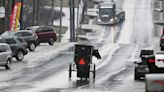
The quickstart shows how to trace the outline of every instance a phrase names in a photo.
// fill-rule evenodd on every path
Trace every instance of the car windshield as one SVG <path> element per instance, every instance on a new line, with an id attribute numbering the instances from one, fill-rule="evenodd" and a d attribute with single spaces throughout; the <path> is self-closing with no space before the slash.
<path id="1" fill-rule="evenodd" d="M 142 50 L 141 53 L 141 55 L 150 55 L 154 54 L 153 50 Z"/>
<path id="2" fill-rule="evenodd" d="M 11 31 L 7 31 L 2 34 L 0 35 L 3 36 L 12 36 L 16 33 Z"/>
<path id="3" fill-rule="evenodd" d="M 16 44 L 16 41 L 13 39 L 9 39 L 11 38 L 7 39 L 6 38 L 6 43 L 9 44 Z"/>

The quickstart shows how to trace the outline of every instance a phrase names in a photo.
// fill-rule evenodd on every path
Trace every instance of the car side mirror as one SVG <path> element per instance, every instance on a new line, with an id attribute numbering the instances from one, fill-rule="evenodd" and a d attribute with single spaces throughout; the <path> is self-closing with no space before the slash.
<path id="1" fill-rule="evenodd" d="M 137 61 L 135 61 L 134 64 L 137 64 Z"/>

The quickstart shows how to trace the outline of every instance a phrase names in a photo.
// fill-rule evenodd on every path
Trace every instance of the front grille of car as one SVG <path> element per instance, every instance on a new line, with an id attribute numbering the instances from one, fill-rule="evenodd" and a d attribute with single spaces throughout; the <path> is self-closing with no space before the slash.
<path id="1" fill-rule="evenodd" d="M 109 17 L 103 17 L 100 19 L 104 22 L 108 22 L 109 21 Z"/>

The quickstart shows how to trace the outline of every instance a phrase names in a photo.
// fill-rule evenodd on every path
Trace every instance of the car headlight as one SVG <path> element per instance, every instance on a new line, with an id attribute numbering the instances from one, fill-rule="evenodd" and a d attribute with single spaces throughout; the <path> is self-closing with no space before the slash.
<path id="1" fill-rule="evenodd" d="M 100 22 L 102 20 L 98 18 L 98 22 Z"/>
<path id="2" fill-rule="evenodd" d="M 110 18 L 110 22 L 113 22 L 114 21 L 113 17 L 111 20 Z"/>

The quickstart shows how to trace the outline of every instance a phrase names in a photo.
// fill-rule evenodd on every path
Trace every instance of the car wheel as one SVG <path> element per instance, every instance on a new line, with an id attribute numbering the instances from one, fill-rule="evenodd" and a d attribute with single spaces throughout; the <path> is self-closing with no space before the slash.
<path id="1" fill-rule="evenodd" d="M 134 80 L 139 80 L 139 77 L 136 73 L 134 76 Z"/>
<path id="2" fill-rule="evenodd" d="M 49 45 L 53 45 L 55 42 L 56 41 L 52 38 L 50 38 L 49 41 Z"/>
<path id="3" fill-rule="evenodd" d="M 140 79 L 138 75 L 136 67 L 135 68 L 134 80 L 139 80 Z"/>
<path id="4" fill-rule="evenodd" d="M 161 51 L 164 51 L 164 47 L 161 46 Z"/>
<path id="5" fill-rule="evenodd" d="M 10 69 L 11 67 L 11 61 L 12 60 L 8 59 L 6 64 L 5 67 L 6 69 Z"/>
<path id="6" fill-rule="evenodd" d="M 34 51 L 36 47 L 35 43 L 30 43 L 29 45 L 29 49 L 30 51 Z"/>
<path id="7" fill-rule="evenodd" d="M 19 61 L 22 61 L 24 57 L 23 51 L 19 50 L 16 55 L 16 59 Z"/>
<path id="8" fill-rule="evenodd" d="M 40 45 L 40 42 L 37 42 L 37 46 Z"/>

